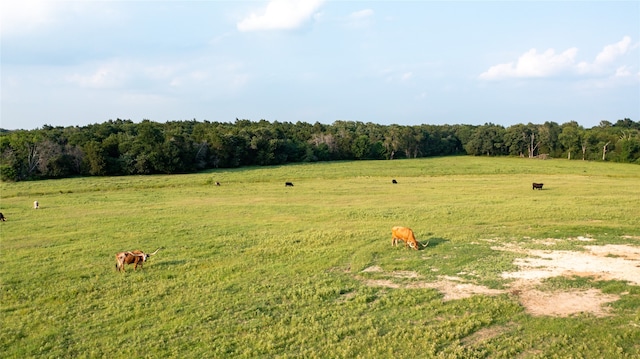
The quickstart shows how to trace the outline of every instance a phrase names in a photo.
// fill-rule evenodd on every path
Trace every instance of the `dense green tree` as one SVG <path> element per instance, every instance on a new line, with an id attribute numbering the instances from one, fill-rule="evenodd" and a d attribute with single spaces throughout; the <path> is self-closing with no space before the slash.
<path id="1" fill-rule="evenodd" d="M 468 154 L 475 155 L 475 156 L 482 155 L 493 156 L 502 154 L 505 152 L 504 147 L 504 138 L 505 130 L 503 126 L 488 123 L 477 128 L 471 137 L 465 148 Z"/>
<path id="2" fill-rule="evenodd" d="M 557 157 L 562 156 L 562 151 L 561 146 L 559 142 L 559 136 L 562 131 L 562 129 L 560 125 L 554 122 L 546 121 L 541 127 L 540 133 L 543 137 L 542 144 L 541 142 L 540 152 L 549 154 L 552 157 Z"/>
<path id="3" fill-rule="evenodd" d="M 640 139 L 638 136 L 638 130 L 634 131 L 623 131 L 623 133 L 620 137 L 616 144 L 617 154 L 616 160 L 620 162 L 640 162 Z"/>
<path id="4" fill-rule="evenodd" d="M 521 124 L 517 124 L 510 127 L 505 130 L 504 137 L 504 144 L 509 155 L 515 156 L 519 156 L 524 157 L 525 154 L 528 153 L 529 141 L 528 137 L 529 135 L 529 130 L 526 125 Z"/>
<path id="5" fill-rule="evenodd" d="M 562 127 L 561 133 L 558 135 L 558 139 L 567 156 L 568 160 L 572 158 L 572 154 L 575 154 L 582 146 L 584 135 L 584 130 L 579 126 L 577 122 L 571 121 L 572 122 L 565 123 Z M 583 157 L 584 160 L 584 154 Z"/>
<path id="6" fill-rule="evenodd" d="M 370 140 L 368 136 L 364 135 L 360 135 L 352 144 L 352 151 L 354 155 L 355 159 L 363 159 L 369 157 L 370 149 Z"/>
<path id="7" fill-rule="evenodd" d="M 88 167 L 89 174 L 94 175 L 101 176 L 107 174 L 107 162 L 105 156 L 105 150 L 99 142 L 95 140 L 91 140 L 84 145 L 85 161 Z"/>
<path id="8" fill-rule="evenodd" d="M 211 168 L 282 164 L 291 162 L 366 159 L 393 159 L 462 154 L 495 156 L 504 155 L 535 157 L 541 155 L 580 157 L 585 160 L 600 160 L 640 163 L 640 123 L 625 118 L 614 123 L 603 120 L 596 128 L 584 129 L 574 121 L 560 125 L 550 121 L 543 124 L 518 124 L 508 127 L 487 123 L 481 126 L 465 125 L 420 125 L 416 126 L 382 125 L 357 121 L 337 121 L 330 125 L 318 123 L 253 121 L 238 118 L 233 122 L 174 121 L 158 123 L 147 120 L 137 123 L 127 120 L 118 119 L 82 127 L 55 127 L 47 125 L 32 131 L 0 131 L 0 177 L 3 181 L 61 177 L 77 175 L 113 175 L 171 173 L 186 173 Z"/>

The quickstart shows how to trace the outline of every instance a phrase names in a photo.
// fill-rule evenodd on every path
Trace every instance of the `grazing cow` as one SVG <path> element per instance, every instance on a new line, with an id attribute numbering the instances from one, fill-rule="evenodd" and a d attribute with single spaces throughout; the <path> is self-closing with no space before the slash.
<path id="1" fill-rule="evenodd" d="M 0 221 L 6 221 L 6 217 L 3 215 L 4 214 L 0 212 Z"/>
<path id="2" fill-rule="evenodd" d="M 216 180 L 215 184 L 216 186 L 220 186 L 220 182 L 217 182 Z"/>
<path id="3" fill-rule="evenodd" d="M 34 209 L 38 209 L 39 207 L 39 202 L 36 200 L 33 205 L 34 207 Z"/>
<path id="4" fill-rule="evenodd" d="M 139 250 L 120 252 L 115 255 L 116 261 L 116 270 L 121 271 L 125 271 L 125 264 L 134 264 L 134 270 L 136 270 L 138 265 L 142 268 L 144 263 L 150 256 L 154 255 L 158 252 L 160 248 L 158 248 L 155 252 L 151 253 L 145 253 Z"/>
<path id="5" fill-rule="evenodd" d="M 392 183 L 395 184 L 399 183 L 394 179 L 392 179 Z"/>
<path id="6" fill-rule="evenodd" d="M 292 182 L 286 182 L 285 185 L 287 187 L 292 187 L 294 186 Z"/>
<path id="7" fill-rule="evenodd" d="M 418 250 L 420 246 L 426 247 L 426 245 L 422 245 L 417 241 L 413 232 L 410 228 L 398 226 L 394 226 L 392 229 L 392 246 L 397 246 L 398 240 L 401 240 L 405 242 L 405 249 L 408 245 L 408 247 Z"/>
<path id="8" fill-rule="evenodd" d="M 533 190 L 537 189 L 542 190 L 543 186 L 543 183 L 532 183 L 532 188 Z"/>

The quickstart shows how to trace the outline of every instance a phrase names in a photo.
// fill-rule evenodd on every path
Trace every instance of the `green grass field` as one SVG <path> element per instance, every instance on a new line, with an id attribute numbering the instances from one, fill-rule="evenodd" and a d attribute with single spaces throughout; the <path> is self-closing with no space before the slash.
<path id="1" fill-rule="evenodd" d="M 8 219 L 0 224 L 0 356 L 4 358 L 49 357 L 227 358 L 629 358 L 640 357 L 640 287 L 626 281 L 570 276 L 543 280 L 538 287 L 557 289 L 595 289 L 620 298 L 606 305 L 608 316 L 579 313 L 564 317 L 529 314 L 509 288 L 512 280 L 503 278 L 502 273 L 517 270 L 514 260 L 526 254 L 495 250 L 495 245 L 517 245 L 525 249 L 549 249 L 540 240 L 557 239 L 554 250 L 583 251 L 585 243 L 569 239 L 581 236 L 595 239 L 589 245 L 640 245 L 640 166 L 610 163 L 510 158 L 451 157 L 429 159 L 322 163 L 225 170 L 186 175 L 68 179 L 0 184 L 0 210 Z M 495 295 L 479 294 L 447 301 L 440 290 L 422 285 L 451 277 L 461 278 L 464 282 L 505 292 Z M 115 252 L 138 249 L 148 252 L 163 248 L 138 271 L 115 272 Z M 391 246 L 391 226 L 409 226 L 428 247 L 418 251 Z M 544 182 L 544 190 L 531 190 L 531 182 Z M 32 209 L 34 199 L 40 202 L 40 210 Z M 292 181 L 296 187 L 284 187 L 284 181 Z"/>

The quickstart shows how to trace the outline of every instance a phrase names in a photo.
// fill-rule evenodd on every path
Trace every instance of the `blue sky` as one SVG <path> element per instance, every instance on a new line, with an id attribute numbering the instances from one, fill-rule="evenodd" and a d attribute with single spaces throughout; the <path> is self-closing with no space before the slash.
<path id="1" fill-rule="evenodd" d="M 624 118 L 640 121 L 640 1 L 610 1 L 329 1 L 315 0 L 227 1 L 23 1 L 3 1 L 0 6 L 1 70 L 0 127 L 7 129 L 35 129 L 44 125 L 71 126 L 105 122 L 111 119 L 151 120 L 156 122 L 189 120 L 231 122 L 237 119 L 330 123 L 341 120 L 407 125 L 424 124 L 510 124 L 576 121 L 587 128 Z"/>

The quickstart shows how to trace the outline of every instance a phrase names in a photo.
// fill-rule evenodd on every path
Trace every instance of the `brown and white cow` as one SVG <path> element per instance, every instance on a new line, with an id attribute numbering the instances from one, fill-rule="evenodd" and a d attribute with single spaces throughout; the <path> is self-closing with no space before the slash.
<path id="1" fill-rule="evenodd" d="M 419 246 L 427 247 L 423 245 L 417 241 L 413 232 L 410 228 L 398 226 L 394 226 L 392 229 L 392 246 L 397 246 L 398 241 L 401 240 L 405 242 L 405 249 L 407 246 L 415 250 L 419 250 Z"/>
<path id="2" fill-rule="evenodd" d="M 158 248 L 155 252 L 151 253 L 145 253 L 139 250 L 120 252 L 115 255 L 116 261 L 116 270 L 121 271 L 125 271 L 125 264 L 134 264 L 134 269 L 135 271 L 139 265 L 142 269 L 144 263 L 150 256 L 154 255 L 158 252 L 160 248 Z"/>

